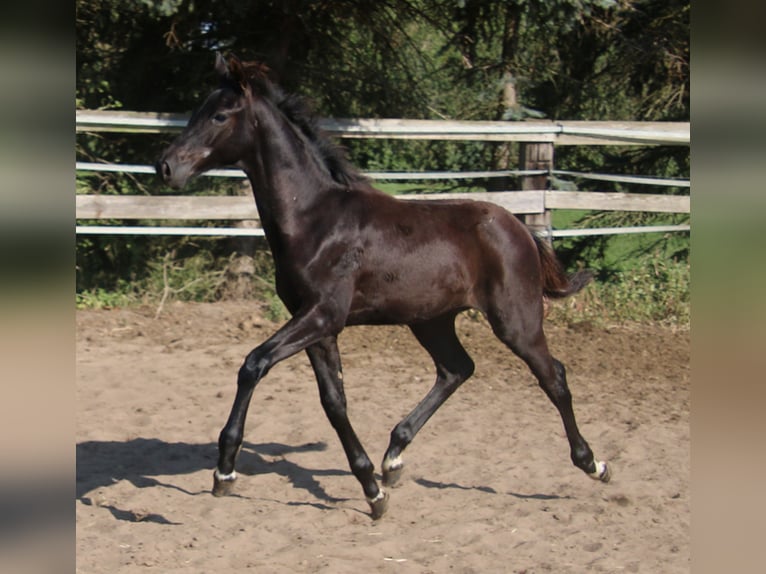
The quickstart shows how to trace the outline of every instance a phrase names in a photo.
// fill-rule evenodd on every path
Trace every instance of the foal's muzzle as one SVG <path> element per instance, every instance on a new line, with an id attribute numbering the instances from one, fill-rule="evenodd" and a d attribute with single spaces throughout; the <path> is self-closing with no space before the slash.
<path id="1" fill-rule="evenodd" d="M 194 174 L 193 167 L 186 162 L 180 162 L 171 154 L 165 155 L 155 164 L 155 169 L 158 177 L 166 184 L 175 189 L 182 188 Z"/>

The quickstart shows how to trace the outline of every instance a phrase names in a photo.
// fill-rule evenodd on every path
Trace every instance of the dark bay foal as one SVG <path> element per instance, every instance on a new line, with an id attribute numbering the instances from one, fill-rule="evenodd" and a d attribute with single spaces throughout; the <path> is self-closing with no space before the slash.
<path id="1" fill-rule="evenodd" d="M 534 236 L 516 217 L 492 203 L 465 201 L 403 201 L 376 190 L 347 163 L 342 152 L 320 133 L 302 99 L 284 93 L 269 80 L 264 66 L 217 55 L 215 68 L 222 82 L 193 115 L 183 133 L 168 147 L 157 164 L 157 172 L 170 187 L 181 188 L 192 177 L 212 168 L 239 166 L 248 176 L 276 269 L 276 290 L 293 316 L 280 330 L 249 353 L 238 373 L 236 399 L 219 438 L 219 459 L 214 475 L 214 495 L 228 494 L 236 478 L 235 463 L 242 442 L 248 406 L 256 384 L 278 362 L 305 349 L 315 372 L 323 407 L 345 450 L 352 471 L 360 483 L 376 520 L 387 510 L 388 494 L 375 479 L 374 467 L 348 420 L 337 337 L 345 326 L 363 324 L 406 324 L 436 363 L 436 382 L 424 398 L 394 429 L 382 463 L 383 487 L 397 482 L 403 467 L 402 453 L 425 423 L 455 390 L 473 374 L 474 364 L 456 336 L 454 320 L 461 311 L 474 308 L 485 314 L 496 336 L 525 361 L 560 414 L 570 446 L 572 462 L 593 478 L 607 483 L 611 474 L 605 462 L 597 460 L 577 427 L 563 365 L 550 354 L 542 327 L 544 298 L 562 298 L 581 290 L 591 278 L 585 271 L 566 276 L 548 245 Z"/>

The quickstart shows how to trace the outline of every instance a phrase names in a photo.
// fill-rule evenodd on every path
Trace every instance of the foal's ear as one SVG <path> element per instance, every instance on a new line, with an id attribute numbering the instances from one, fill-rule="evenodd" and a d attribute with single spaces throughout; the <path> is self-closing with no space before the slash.
<path id="1" fill-rule="evenodd" d="M 244 91 L 248 89 L 249 85 L 246 74 L 241 61 L 235 55 L 230 55 L 228 61 L 228 67 L 231 80 L 237 83 L 241 88 Z"/>
<path id="2" fill-rule="evenodd" d="M 215 66 L 215 70 L 218 75 L 221 79 L 226 79 L 230 78 L 228 63 L 224 57 L 221 53 L 217 51 L 216 54 Z"/>
<path id="3" fill-rule="evenodd" d="M 221 79 L 238 86 L 244 92 L 249 91 L 249 83 L 242 63 L 236 56 L 230 55 L 227 60 L 220 52 L 216 52 L 216 58 L 215 69 Z"/>

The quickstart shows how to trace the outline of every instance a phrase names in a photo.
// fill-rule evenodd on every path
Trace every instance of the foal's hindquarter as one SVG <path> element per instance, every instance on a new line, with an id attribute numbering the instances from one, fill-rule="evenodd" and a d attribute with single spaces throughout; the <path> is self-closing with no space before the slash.
<path id="1" fill-rule="evenodd" d="M 542 327 L 544 289 L 537 246 L 525 226 L 505 210 L 491 203 L 452 201 L 406 201 L 392 198 L 363 186 L 345 193 L 343 211 L 327 210 L 335 220 L 332 228 L 318 222 L 308 229 L 321 230 L 325 237 L 305 237 L 324 256 L 313 259 L 324 264 L 305 265 L 296 277 L 281 277 L 281 292 L 303 295 L 290 306 L 295 316 L 273 336 L 249 354 L 239 373 L 237 397 L 231 415 L 221 434 L 219 464 L 215 474 L 214 494 L 227 494 L 235 478 L 234 463 L 240 447 L 246 411 L 254 386 L 274 363 L 305 348 L 318 381 L 322 405 L 343 446 L 353 473 L 360 483 L 376 520 L 387 510 L 388 493 L 377 484 L 372 463 L 356 435 L 347 414 L 340 357 L 335 337 L 346 324 L 406 324 L 431 356 L 436 368 L 436 382 L 423 399 L 393 430 L 382 464 L 383 487 L 396 485 L 403 468 L 402 453 L 429 418 L 472 374 L 475 366 L 455 333 L 455 316 L 469 307 L 483 311 L 498 338 L 527 363 L 540 385 L 560 413 L 567 435 L 573 463 L 592 477 L 606 482 L 610 477 L 605 463 L 596 460 L 577 427 L 563 365 L 550 355 Z"/>

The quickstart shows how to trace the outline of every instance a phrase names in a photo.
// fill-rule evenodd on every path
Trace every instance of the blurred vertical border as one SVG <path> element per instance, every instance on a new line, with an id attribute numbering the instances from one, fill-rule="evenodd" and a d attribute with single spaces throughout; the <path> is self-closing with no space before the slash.
<path id="1" fill-rule="evenodd" d="M 74 395 L 75 383 L 74 338 L 74 103 L 75 93 L 74 4 L 32 0 L 7 3 L 0 22 L 0 220 L 0 440 L 0 572 L 75 572 L 74 519 Z"/>
<path id="2" fill-rule="evenodd" d="M 736 0 L 725 3 L 694 3 L 692 23 L 692 140 L 693 217 L 692 258 L 692 493 L 692 563 L 694 572 L 761 572 L 766 558 L 762 535 L 766 527 L 766 447 L 766 415 L 766 191 L 766 39 L 762 24 L 766 17 L 766 4 L 750 0 Z"/>
<path id="3" fill-rule="evenodd" d="M 74 398 L 75 394 L 74 251 L 74 102 L 75 94 L 74 5 L 30 0 L 7 5 L 0 27 L 0 251 L 0 454 L 0 572 L 74 572 Z M 734 0 L 725 4 L 695 3 L 692 18 L 693 205 L 692 270 L 693 317 L 692 466 L 693 499 L 692 568 L 694 572 L 756 572 L 766 560 L 766 549 L 761 540 L 766 524 L 766 448 L 766 418 L 762 412 L 766 403 L 766 178 L 766 37 L 762 30 L 766 4 L 752 0 Z"/>

